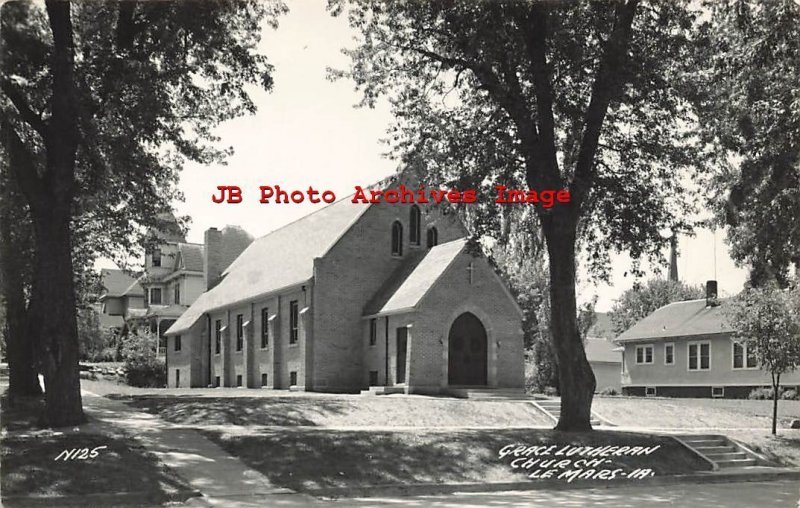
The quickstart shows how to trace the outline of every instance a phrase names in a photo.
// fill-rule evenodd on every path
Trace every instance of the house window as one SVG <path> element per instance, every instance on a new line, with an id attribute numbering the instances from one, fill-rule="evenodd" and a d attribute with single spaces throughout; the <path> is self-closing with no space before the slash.
<path id="1" fill-rule="evenodd" d="M 262 373 L 261 376 L 261 386 L 264 387 L 268 385 L 268 374 L 266 373 Z"/>
<path id="2" fill-rule="evenodd" d="M 290 332 L 289 343 L 293 344 L 297 343 L 298 339 L 298 325 L 299 321 L 298 304 L 298 300 L 292 300 L 290 303 Z"/>
<path id="3" fill-rule="evenodd" d="M 370 325 L 369 346 L 375 346 L 377 342 L 377 321 L 375 317 L 370 320 Z"/>
<path id="4" fill-rule="evenodd" d="M 636 346 L 636 364 L 653 364 L 653 345 L 643 345 L 641 346 Z"/>
<path id="5" fill-rule="evenodd" d="M 221 385 L 221 380 L 220 376 L 215 376 L 215 382 L 214 386 L 216 387 L 220 387 Z"/>
<path id="6" fill-rule="evenodd" d="M 269 315 L 268 308 L 264 307 L 261 312 L 261 348 L 263 349 L 268 347 L 269 343 Z"/>
<path id="7" fill-rule="evenodd" d="M 175 373 L 175 377 L 176 381 L 175 386 L 179 388 L 180 386 L 180 369 L 176 369 Z"/>
<path id="8" fill-rule="evenodd" d="M 377 386 L 378 384 L 378 371 L 374 370 L 369 372 L 369 385 L 372 386 Z"/>
<path id="9" fill-rule="evenodd" d="M 692 371 L 701 370 L 710 370 L 710 342 L 699 342 L 689 343 L 688 348 L 688 370 Z"/>
<path id="10" fill-rule="evenodd" d="M 222 324 L 221 320 L 215 320 L 215 354 L 221 354 L 221 330 Z"/>
<path id="11" fill-rule="evenodd" d="M 402 236 L 403 234 L 402 229 L 402 225 L 399 221 L 395 221 L 392 225 L 391 252 L 393 256 L 402 256 L 402 245 L 403 241 Z"/>
<path id="12" fill-rule="evenodd" d="M 733 355 L 733 369 L 752 369 L 757 368 L 757 359 L 755 353 L 755 349 L 751 343 L 746 342 L 742 343 L 734 342 L 732 351 Z"/>
<path id="13" fill-rule="evenodd" d="M 236 317 L 236 351 L 241 351 L 243 348 L 243 315 L 239 313 Z"/>
<path id="14" fill-rule="evenodd" d="M 161 290 L 160 288 L 151 288 L 150 291 L 150 304 L 154 304 L 158 305 L 162 303 Z"/>
<path id="15" fill-rule="evenodd" d="M 181 351 L 182 344 L 181 343 L 181 335 L 176 335 L 174 338 L 174 351 L 179 352 L 177 351 Z"/>
<path id="16" fill-rule="evenodd" d="M 290 386 L 296 386 L 297 384 L 297 372 L 295 371 L 291 371 L 290 374 Z"/>
<path id="17" fill-rule="evenodd" d="M 656 387 L 646 387 L 645 390 L 645 395 L 649 397 L 652 396 L 656 396 L 657 392 Z"/>
<path id="18" fill-rule="evenodd" d="M 674 365 L 674 343 L 666 343 L 664 346 L 664 365 Z"/>
<path id="19" fill-rule="evenodd" d="M 242 386 L 242 382 L 243 380 L 242 375 L 237 375 L 236 378 L 236 385 L 237 387 L 241 387 Z"/>
<path id="20" fill-rule="evenodd" d="M 712 397 L 715 398 L 720 398 L 724 397 L 724 387 L 712 387 Z"/>
<path id="21" fill-rule="evenodd" d="M 431 248 L 438 245 L 438 230 L 434 227 L 430 227 L 427 231 L 427 248 Z"/>
<path id="22" fill-rule="evenodd" d="M 180 304 L 181 295 L 180 292 L 180 284 L 175 284 L 174 289 L 174 304 Z"/>
<path id="23" fill-rule="evenodd" d="M 160 248 L 154 248 L 152 252 L 152 266 L 155 267 L 161 267 L 161 257 L 162 257 Z"/>
<path id="24" fill-rule="evenodd" d="M 420 245 L 421 239 L 421 223 L 421 213 L 419 207 L 413 204 L 410 210 L 410 229 L 409 234 L 410 244 L 416 246 Z"/>

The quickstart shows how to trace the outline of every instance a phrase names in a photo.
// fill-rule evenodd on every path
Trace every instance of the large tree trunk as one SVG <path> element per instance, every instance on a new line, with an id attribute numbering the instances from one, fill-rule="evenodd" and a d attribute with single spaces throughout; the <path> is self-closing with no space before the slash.
<path id="1" fill-rule="evenodd" d="M 591 430 L 591 408 L 596 382 L 592 369 L 587 360 L 582 340 L 578 331 L 575 283 L 576 279 L 576 268 L 575 245 L 577 221 L 565 209 L 561 213 L 554 211 L 552 216 L 543 222 L 548 251 L 550 276 L 551 327 L 553 346 L 558 364 L 559 384 L 561 399 L 561 411 L 556 429 L 564 431 L 580 431 Z"/>

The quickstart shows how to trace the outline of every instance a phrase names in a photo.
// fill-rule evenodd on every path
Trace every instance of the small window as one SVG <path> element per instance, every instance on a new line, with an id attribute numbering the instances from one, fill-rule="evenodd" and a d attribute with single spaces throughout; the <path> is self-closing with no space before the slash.
<path id="1" fill-rule="evenodd" d="M 645 395 L 649 397 L 654 396 L 656 396 L 657 392 L 656 387 L 646 387 L 645 390 Z"/>
<path id="2" fill-rule="evenodd" d="M 236 385 L 237 387 L 241 387 L 242 386 L 242 382 L 243 380 L 242 375 L 237 375 L 236 378 Z"/>
<path id="3" fill-rule="evenodd" d="M 653 364 L 653 345 L 643 345 L 641 346 L 636 346 L 636 364 Z"/>
<path id="4" fill-rule="evenodd" d="M 372 386 L 377 386 L 378 384 L 378 371 L 373 370 L 369 372 L 369 385 Z"/>
<path id="5" fill-rule="evenodd" d="M 152 266 L 155 267 L 161 267 L 162 256 L 160 248 L 154 248 L 152 252 Z"/>
<path id="6" fill-rule="evenodd" d="M 395 221 L 392 225 L 391 252 L 393 256 L 402 256 L 403 232 L 402 224 L 398 221 Z"/>
<path id="7" fill-rule="evenodd" d="M 151 288 L 150 291 L 150 304 L 160 305 L 162 302 L 161 288 Z"/>
<path id="8" fill-rule="evenodd" d="M 411 245 L 419 246 L 421 241 L 421 213 L 419 207 L 416 205 L 412 205 L 410 211 L 410 216 L 409 221 L 410 225 L 409 238 Z"/>
<path id="9" fill-rule="evenodd" d="M 176 369 L 175 374 L 176 383 L 176 387 L 179 388 L 180 386 L 180 369 Z"/>
<path id="10" fill-rule="evenodd" d="M 264 387 L 268 385 L 268 374 L 266 373 L 262 373 L 261 376 L 261 386 Z"/>
<path id="11" fill-rule="evenodd" d="M 236 351 L 242 351 L 243 347 L 243 315 L 239 313 L 236 317 Z"/>
<path id="12" fill-rule="evenodd" d="M 427 248 L 431 248 L 438 245 L 438 230 L 434 227 L 430 227 L 427 231 Z"/>
<path id="13" fill-rule="evenodd" d="M 668 343 L 664 345 L 664 365 L 674 365 L 674 343 Z"/>
<path id="14" fill-rule="evenodd" d="M 712 387 L 712 397 L 715 398 L 723 398 L 724 396 L 724 387 Z"/>
<path id="15" fill-rule="evenodd" d="M 290 303 L 290 332 L 289 343 L 293 344 L 297 343 L 299 334 L 298 325 L 299 327 L 299 318 L 298 301 L 293 299 Z"/>
<path id="16" fill-rule="evenodd" d="M 703 370 L 710 370 L 710 342 L 696 342 L 688 344 L 688 370 L 692 371 Z"/>
<path id="17" fill-rule="evenodd" d="M 176 283 L 174 287 L 174 304 L 180 304 L 181 297 L 180 290 L 180 284 Z"/>
<path id="18" fill-rule="evenodd" d="M 221 320 L 215 320 L 215 354 L 221 354 L 221 333 L 222 324 Z"/>
<path id="19" fill-rule="evenodd" d="M 377 342 L 377 319 L 373 317 L 370 321 L 370 325 L 369 346 L 375 346 Z"/>
<path id="20" fill-rule="evenodd" d="M 216 376 L 214 386 L 216 387 L 220 387 L 221 385 L 221 380 L 220 376 Z"/>
<path id="21" fill-rule="evenodd" d="M 261 312 L 261 348 L 263 349 L 268 347 L 269 343 L 269 313 L 268 308 L 263 308 Z"/>
<path id="22" fill-rule="evenodd" d="M 174 338 L 174 351 L 179 352 L 177 351 L 181 351 L 182 346 L 181 341 L 181 335 L 176 335 Z"/>
<path id="23" fill-rule="evenodd" d="M 296 386 L 297 384 L 297 372 L 295 371 L 291 371 L 290 374 L 290 386 Z"/>

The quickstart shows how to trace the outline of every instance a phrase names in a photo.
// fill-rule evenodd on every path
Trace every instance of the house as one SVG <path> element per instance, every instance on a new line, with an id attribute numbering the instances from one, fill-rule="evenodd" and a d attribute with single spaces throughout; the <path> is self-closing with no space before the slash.
<path id="1" fill-rule="evenodd" d="M 621 384 L 622 353 L 613 341 L 614 335 L 610 318 L 608 313 L 595 313 L 596 321 L 588 331 L 585 343 L 585 352 L 596 379 L 596 393 L 611 389 L 621 392 Z"/>
<path id="2" fill-rule="evenodd" d="M 628 395 L 682 397 L 712 397 L 745 398 L 754 388 L 772 385 L 770 374 L 759 367 L 753 352 L 746 343 L 734 341 L 733 332 L 724 315 L 725 299 L 717 299 L 716 281 L 708 281 L 706 291 L 706 298 L 672 303 L 658 309 L 621 334 L 615 341 L 624 348 L 622 385 L 623 393 Z M 800 371 L 782 375 L 783 383 L 788 386 L 800 385 Z"/>
<path id="3" fill-rule="evenodd" d="M 524 383 L 521 312 L 513 297 L 477 247 L 467 242 L 467 231 L 451 208 L 439 205 L 383 202 L 371 204 L 354 203 L 347 197 L 255 240 L 222 274 L 221 281 L 204 294 L 168 329 L 168 385 L 172 387 L 234 386 L 351 393 L 368 387 L 384 387 L 407 393 L 440 393 L 463 386 L 522 389 Z M 376 186 L 385 189 L 400 182 L 411 188 L 413 180 L 402 174 Z"/>
<path id="4" fill-rule="evenodd" d="M 115 329 L 119 332 L 125 327 L 125 320 L 131 313 L 145 308 L 143 289 L 134 276 L 122 270 L 114 269 L 101 269 L 100 280 L 103 290 L 98 299 L 99 306 L 98 315 L 101 328 L 106 329 Z"/>

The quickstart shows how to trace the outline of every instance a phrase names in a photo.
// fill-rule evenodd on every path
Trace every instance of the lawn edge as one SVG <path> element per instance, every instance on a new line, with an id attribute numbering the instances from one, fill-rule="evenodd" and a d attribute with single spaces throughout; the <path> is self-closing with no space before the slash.
<path id="1" fill-rule="evenodd" d="M 200 491 L 193 489 L 181 489 L 164 493 L 156 493 L 152 491 L 106 493 L 59 496 L 35 495 L 26 496 L 20 495 L 2 496 L 2 502 L 7 506 L 37 507 L 42 506 L 118 506 L 122 505 L 135 506 L 140 506 L 144 503 L 156 503 L 161 504 L 175 502 L 184 503 L 192 498 L 203 496 Z"/>

